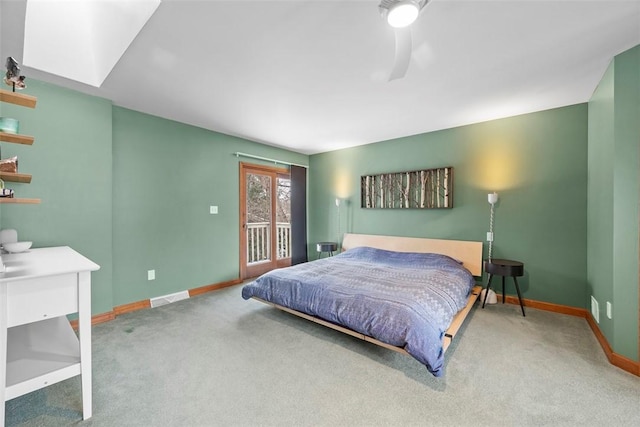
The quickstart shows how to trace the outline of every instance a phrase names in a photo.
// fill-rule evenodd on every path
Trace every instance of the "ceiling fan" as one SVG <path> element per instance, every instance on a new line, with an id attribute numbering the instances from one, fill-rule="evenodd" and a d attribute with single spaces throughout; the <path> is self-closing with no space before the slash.
<path id="1" fill-rule="evenodd" d="M 390 75 L 389 81 L 395 80 L 404 77 L 408 69 L 410 63 L 412 51 L 412 45 L 411 24 L 417 19 L 420 12 L 430 0 L 381 0 L 379 7 L 382 16 L 395 31 L 395 57 L 394 66 Z"/>

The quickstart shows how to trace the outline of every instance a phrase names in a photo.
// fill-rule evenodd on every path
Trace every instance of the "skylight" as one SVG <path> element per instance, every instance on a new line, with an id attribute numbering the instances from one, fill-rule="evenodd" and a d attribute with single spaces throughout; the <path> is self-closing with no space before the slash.
<path id="1" fill-rule="evenodd" d="M 98 87 L 100 87 L 118 61 L 160 4 L 160 0 L 28 0 L 26 9 L 23 65 Z"/>

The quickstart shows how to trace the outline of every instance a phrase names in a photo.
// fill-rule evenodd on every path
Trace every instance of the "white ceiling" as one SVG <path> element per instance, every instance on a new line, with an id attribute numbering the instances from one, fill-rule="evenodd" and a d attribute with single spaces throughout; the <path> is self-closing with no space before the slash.
<path id="1" fill-rule="evenodd" d="M 393 65 L 395 43 L 393 30 L 379 17 L 378 0 L 324 1 L 249 0 L 215 1 L 164 0 L 98 89 L 22 64 L 26 0 L 0 0 L 2 59 L 14 55 L 27 78 L 42 80 L 112 100 L 116 105 L 290 150 L 309 154 L 360 145 L 588 101 L 613 56 L 640 43 L 640 0 L 630 1 L 603 0 L 597 1 L 561 0 L 549 1 L 513 0 L 491 1 L 431 0 L 412 27 L 414 47 L 412 61 L 405 78 L 389 82 L 388 77 Z M 49 31 L 56 29 L 56 21 L 51 19 Z"/>

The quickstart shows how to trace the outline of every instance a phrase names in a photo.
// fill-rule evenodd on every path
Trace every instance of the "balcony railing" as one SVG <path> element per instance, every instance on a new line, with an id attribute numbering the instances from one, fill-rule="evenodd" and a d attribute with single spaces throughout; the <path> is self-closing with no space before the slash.
<path id="1" fill-rule="evenodd" d="M 256 263 L 271 260 L 270 249 L 271 248 L 270 223 L 266 222 L 258 223 L 247 223 L 247 264 Z M 277 252 L 277 259 L 291 258 L 291 223 L 276 222 Z"/>

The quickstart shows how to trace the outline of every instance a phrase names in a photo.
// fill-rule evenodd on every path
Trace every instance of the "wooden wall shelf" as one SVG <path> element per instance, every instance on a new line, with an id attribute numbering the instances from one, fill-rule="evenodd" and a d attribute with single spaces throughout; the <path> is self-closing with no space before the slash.
<path id="1" fill-rule="evenodd" d="M 16 173 L 6 172 L 0 171 L 0 179 L 5 180 L 3 181 L 22 183 L 30 183 L 33 175 L 27 174 Z"/>
<path id="2" fill-rule="evenodd" d="M 18 92 L 14 92 L 0 89 L 0 101 L 5 102 L 11 103 L 17 105 L 24 106 L 30 108 L 35 108 L 37 100 L 34 96 L 22 94 Z"/>
<path id="3" fill-rule="evenodd" d="M 34 109 L 37 101 L 36 97 L 6 90 L 0 89 L 0 102 L 5 102 Z M 15 134 L 0 132 L 0 141 L 28 145 L 32 145 L 34 141 L 34 137 L 25 135 Z M 31 183 L 32 176 L 27 174 L 4 172 L 0 172 L 0 179 L 11 182 L 22 183 Z M 0 198 L 0 204 L 38 204 L 42 201 L 40 199 L 24 198 L 6 198 Z"/>
<path id="4" fill-rule="evenodd" d="M 40 199 L 22 198 L 0 198 L 0 204 L 40 204 L 41 200 Z"/>
<path id="5" fill-rule="evenodd" d="M 27 145 L 32 145 L 35 139 L 34 137 L 25 135 L 5 133 L 6 132 L 0 132 L 0 141 L 20 144 Z"/>

